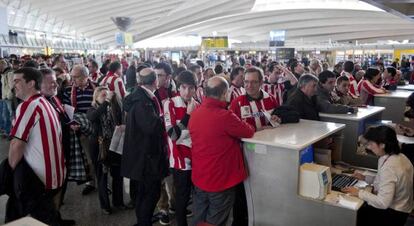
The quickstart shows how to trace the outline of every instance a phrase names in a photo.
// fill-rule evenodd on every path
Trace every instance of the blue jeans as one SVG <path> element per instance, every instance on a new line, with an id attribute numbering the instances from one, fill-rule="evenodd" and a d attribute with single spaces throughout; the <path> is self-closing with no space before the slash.
<path id="1" fill-rule="evenodd" d="M 12 111 L 11 101 L 9 100 L 1 100 L 0 103 L 0 110 L 1 116 L 0 125 L 0 129 L 4 130 L 8 135 L 10 132 L 11 127 Z"/>

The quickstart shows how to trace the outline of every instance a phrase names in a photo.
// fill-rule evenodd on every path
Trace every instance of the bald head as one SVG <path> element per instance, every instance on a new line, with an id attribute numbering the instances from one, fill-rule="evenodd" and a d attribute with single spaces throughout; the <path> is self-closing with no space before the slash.
<path id="1" fill-rule="evenodd" d="M 141 70 L 139 74 L 140 74 L 140 76 L 144 77 L 150 75 L 151 73 L 155 73 L 153 69 L 151 68 L 145 68 Z"/>
<path id="2" fill-rule="evenodd" d="M 210 78 L 207 83 L 206 92 L 206 96 L 212 98 L 222 100 L 224 100 L 225 95 L 228 89 L 228 84 L 226 80 L 223 77 L 217 76 Z"/>
<path id="3" fill-rule="evenodd" d="M 150 86 L 154 85 L 155 82 L 157 80 L 157 76 L 155 72 L 152 68 L 143 68 L 139 73 L 139 80 L 142 85 L 150 85 Z M 159 85 L 157 84 L 155 84 L 155 85 Z"/>

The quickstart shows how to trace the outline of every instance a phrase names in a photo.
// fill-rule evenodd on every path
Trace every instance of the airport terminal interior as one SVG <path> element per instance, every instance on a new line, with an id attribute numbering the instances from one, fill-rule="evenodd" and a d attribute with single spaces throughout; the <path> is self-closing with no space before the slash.
<path id="1" fill-rule="evenodd" d="M 122 226 L 358 226 L 414 226 L 414 1 L 405 0 L 123 0 L 0 0 L 0 225 L 15 226 Z"/>

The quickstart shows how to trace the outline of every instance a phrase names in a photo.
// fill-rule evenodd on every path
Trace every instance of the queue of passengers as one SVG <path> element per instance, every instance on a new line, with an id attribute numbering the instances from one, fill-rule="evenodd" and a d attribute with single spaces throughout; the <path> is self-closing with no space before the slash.
<path id="1" fill-rule="evenodd" d="M 233 209 L 232 226 L 243 226 L 248 224 L 247 206 L 243 181 L 248 177 L 240 144 L 242 138 L 252 137 L 256 131 L 270 129 L 281 123 L 297 123 L 300 119 L 319 120 L 319 113 L 354 114 L 362 107 L 373 104 L 373 95 L 394 90 L 401 79 L 401 72 L 394 67 L 380 68 L 373 67 L 355 72 L 355 63 L 348 61 L 331 71 L 316 58 L 306 67 L 298 60 L 292 59 L 287 63 L 272 61 L 256 65 L 234 66 L 228 74 L 221 64 L 207 69 L 202 61 L 174 68 L 167 62 L 132 63 L 126 71 L 116 58 L 101 71 L 93 58 L 86 63 L 74 65 L 69 71 L 64 58 L 60 57 L 53 64 L 39 66 L 37 61 L 0 60 L 2 91 L 0 128 L 3 134 L 11 140 L 8 159 L 2 163 L 0 171 L 13 176 L 14 184 L 3 183 L 0 190 L 9 195 L 6 211 L 6 223 L 27 215 L 51 225 L 75 225 L 75 220 L 62 219 L 59 209 L 63 203 L 68 181 L 86 185 L 81 193 L 86 196 L 97 189 L 102 214 L 110 215 L 115 210 L 135 209 L 138 226 L 150 226 L 156 221 L 163 225 L 169 225 L 174 217 L 177 226 L 195 225 L 226 225 Z M 374 193 L 369 193 L 350 187 L 342 190 L 366 201 L 358 221 L 364 222 L 371 217 L 381 215 L 382 222 L 390 222 L 394 225 L 403 225 L 413 207 L 413 166 L 404 153 L 412 147 L 407 145 L 401 149 L 396 138 L 396 133 L 414 137 L 414 128 L 398 125 L 394 128 L 383 126 L 369 130 L 364 136 L 368 141 L 368 148 L 379 157 L 378 174 L 376 178 L 366 178 L 361 175 L 354 176 L 374 183 Z M 335 136 L 331 136 L 315 145 L 328 148 L 338 147 Z M 130 179 L 130 202 L 124 203 L 124 178 Z M 412 107 L 405 115 L 414 119 Z M 407 106 L 414 107 L 413 96 Z M 108 174 L 112 177 L 111 184 L 108 189 Z"/>

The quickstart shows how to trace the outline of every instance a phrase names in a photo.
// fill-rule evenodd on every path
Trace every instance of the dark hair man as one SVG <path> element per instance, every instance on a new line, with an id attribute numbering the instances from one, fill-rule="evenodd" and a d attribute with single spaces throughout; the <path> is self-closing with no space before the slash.
<path id="1" fill-rule="evenodd" d="M 242 67 L 236 67 L 231 71 L 230 76 L 231 83 L 228 91 L 226 95 L 226 102 L 231 103 L 232 100 L 235 99 L 241 95 L 242 95 L 245 93 L 245 89 L 243 88 L 244 76 L 245 69 Z"/>
<path id="2" fill-rule="evenodd" d="M 353 95 L 349 92 L 349 85 L 350 87 L 349 79 L 345 76 L 339 76 L 336 81 L 336 85 L 332 93 L 331 92 L 332 96 L 333 103 L 351 106 L 355 106 L 362 105 L 362 101 L 360 97 L 357 97 Z"/>
<path id="3" fill-rule="evenodd" d="M 330 71 L 324 71 L 319 74 L 319 82 L 317 94 L 317 99 L 318 109 L 319 111 L 324 113 L 339 114 L 345 114 L 349 112 L 353 113 L 357 113 L 357 108 L 350 107 L 345 105 L 335 104 L 334 102 L 331 94 L 335 87 L 336 79 L 336 77 L 334 73 Z"/>
<path id="4" fill-rule="evenodd" d="M 279 104 L 279 105 L 283 105 L 284 97 L 285 93 L 292 89 L 294 85 L 296 85 L 298 81 L 294 74 L 286 68 L 281 65 L 277 62 L 272 62 L 268 68 L 270 74 L 267 79 L 262 86 L 262 89 L 266 92 L 275 97 Z"/>
<path id="5" fill-rule="evenodd" d="M 99 70 L 99 68 L 98 64 L 95 60 L 91 59 L 90 59 L 87 66 L 89 70 L 90 74 L 89 75 L 91 80 L 96 83 L 100 80 L 103 75 Z"/>
<path id="6" fill-rule="evenodd" d="M 343 71 L 341 74 L 342 76 L 346 76 L 349 79 L 350 83 L 350 90 L 349 90 L 352 95 L 359 96 L 358 85 L 352 73 L 354 69 L 354 63 L 351 61 L 346 61 L 343 65 Z"/>
<path id="7" fill-rule="evenodd" d="M 239 118 L 247 122 L 251 125 L 257 130 L 261 130 L 269 127 L 271 122 L 270 123 L 269 119 L 266 117 L 264 111 L 270 115 L 279 105 L 275 98 L 264 91 L 261 88 L 263 84 L 263 74 L 262 70 L 253 66 L 246 70 L 245 74 L 244 83 L 246 93 L 233 100 L 231 103 L 230 108 Z M 271 117 L 273 121 L 280 123 L 280 119 L 275 115 Z"/>
<path id="8" fill-rule="evenodd" d="M 12 138 L 9 150 L 9 164 L 14 171 L 14 178 L 13 185 L 18 186 L 21 193 L 11 196 L 7 206 L 8 209 L 6 218 L 6 222 L 12 221 L 25 216 L 29 214 L 33 217 L 49 225 L 59 225 L 58 218 L 58 214 L 53 202 L 54 198 L 61 188 L 66 176 L 66 169 L 62 149 L 62 144 L 60 140 L 61 134 L 61 128 L 57 114 L 51 105 L 40 93 L 42 76 L 40 72 L 33 68 L 22 68 L 14 72 L 14 87 L 16 92 L 16 96 L 23 101 L 18 107 L 16 111 L 16 122 L 10 134 Z M 40 208 L 32 208 L 34 206 Z"/>
<path id="9" fill-rule="evenodd" d="M 157 64 L 154 68 L 155 73 L 157 74 L 158 80 L 158 87 L 154 93 L 158 100 L 161 107 L 168 100 L 178 95 L 176 85 L 172 77 L 172 69 L 170 65 L 166 62 L 162 62 Z M 168 179 L 162 181 L 161 194 L 160 200 L 158 202 L 157 207 L 160 211 L 160 223 L 166 225 L 170 223 L 168 212 L 169 212 L 169 208 L 173 206 L 175 201 L 174 200 L 175 196 L 173 193 L 172 184 L 172 180 Z"/>
<path id="10" fill-rule="evenodd" d="M 173 79 L 172 78 L 172 69 L 170 65 L 167 63 L 163 62 L 158 64 L 154 67 L 154 70 L 158 77 L 159 83 L 158 89 L 156 90 L 154 94 L 159 100 L 161 106 L 168 98 L 171 98 L 177 95 L 177 90 L 176 85 Z"/>
<path id="11" fill-rule="evenodd" d="M 126 96 L 126 92 L 124 83 L 122 79 L 122 66 L 120 62 L 116 61 L 109 64 L 109 71 L 105 77 L 104 76 L 102 80 L 100 83 L 101 86 L 107 86 L 111 92 L 114 92 L 117 100 L 120 106 L 122 107 L 122 101 L 125 96 Z"/>
<path id="12" fill-rule="evenodd" d="M 176 78 L 179 94 L 179 95 L 167 100 L 164 104 L 164 120 L 168 136 L 169 158 L 170 168 L 172 168 L 174 185 L 176 193 L 175 202 L 175 214 L 177 225 L 187 225 L 187 207 L 192 187 L 191 176 L 191 140 L 188 129 L 188 123 L 192 113 L 199 104 L 194 98 L 197 85 L 197 77 L 190 71 L 182 71 Z"/>
<path id="13" fill-rule="evenodd" d="M 383 82 L 382 87 L 383 87 L 387 90 L 396 90 L 397 88 L 398 80 L 396 79 L 397 71 L 394 67 L 386 67 L 383 73 Z"/>

